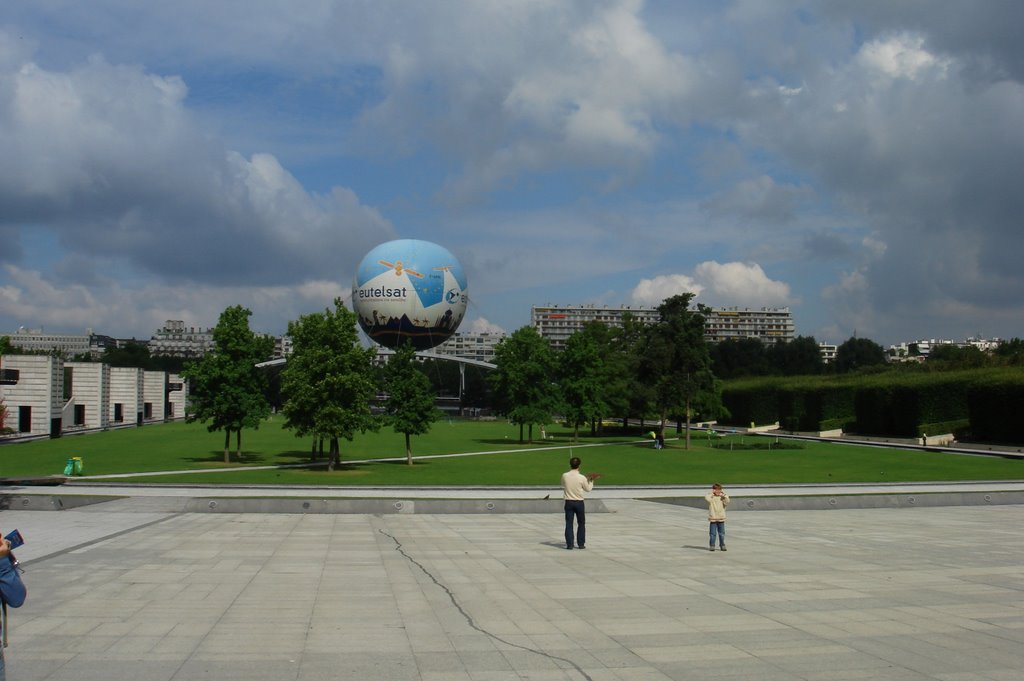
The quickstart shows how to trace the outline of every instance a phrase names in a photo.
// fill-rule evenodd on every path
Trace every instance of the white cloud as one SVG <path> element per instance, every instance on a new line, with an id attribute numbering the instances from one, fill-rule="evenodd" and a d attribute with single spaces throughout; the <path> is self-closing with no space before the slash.
<path id="1" fill-rule="evenodd" d="M 695 294 L 695 301 L 715 307 L 737 306 L 756 307 L 775 307 L 791 305 L 794 301 L 788 284 L 770 279 L 759 265 L 752 263 L 731 262 L 722 264 L 715 261 L 707 261 L 695 266 L 692 275 L 682 274 L 663 275 L 649 279 L 644 279 L 632 290 L 631 299 L 636 304 L 655 307 L 670 296 L 689 292 Z"/>
<path id="2" fill-rule="evenodd" d="M 928 52 L 924 47 L 924 36 L 904 33 L 898 35 L 865 43 L 857 55 L 856 60 L 866 67 L 880 72 L 892 78 L 915 78 L 924 70 L 935 69 L 941 77 L 952 62 L 947 58 L 940 58 Z"/>
<path id="3" fill-rule="evenodd" d="M 706 286 L 708 303 L 717 306 L 786 306 L 792 304 L 792 299 L 789 285 L 783 282 L 770 279 L 759 265 L 755 263 L 732 262 L 721 264 L 715 261 L 708 261 L 700 264 L 694 269 L 694 277 Z"/>
<path id="4" fill-rule="evenodd" d="M 52 328 L 77 329 L 94 328 L 98 333 L 147 337 L 169 319 L 183 319 L 189 326 L 214 327 L 221 312 L 229 306 L 240 304 L 254 312 L 250 324 L 257 331 L 279 334 L 285 333 L 287 322 L 302 315 L 332 307 L 334 298 L 347 299 L 351 289 L 332 281 L 311 281 L 291 286 L 246 287 L 197 285 L 186 287 L 148 283 L 138 287 L 131 287 L 110 278 L 104 278 L 90 287 L 49 281 L 38 272 L 7 265 L 0 270 L 11 283 L 0 287 L 0 318 L 15 319 L 15 325 Z M 0 328 L 0 333 L 15 330 Z"/>
<path id="5" fill-rule="evenodd" d="M 691 293 L 698 295 L 703 291 L 704 287 L 696 282 L 694 278 L 684 274 L 675 274 L 658 276 L 651 279 L 642 279 L 633 290 L 631 294 L 631 299 L 634 304 L 650 307 L 657 307 L 667 298 L 678 294 Z"/>
<path id="6" fill-rule="evenodd" d="M 499 325 L 493 323 L 483 317 L 478 317 L 467 324 L 463 324 L 458 331 L 465 333 L 478 334 L 505 334 L 506 330 Z"/>
<path id="7" fill-rule="evenodd" d="M 698 71 L 685 56 L 666 50 L 641 21 L 642 3 L 632 0 L 610 0 L 602 3 L 518 4 L 510 19 L 508 5 L 469 5 L 458 10 L 484 28 L 498 23 L 511 26 L 483 47 L 467 36 L 453 36 L 445 49 L 421 45 L 414 65 L 407 59 L 389 59 L 384 68 L 390 88 L 386 98 L 363 118 L 373 127 L 385 126 L 401 144 L 414 131 L 428 130 L 435 141 L 463 160 L 462 171 L 448 178 L 443 198 L 464 203 L 531 172 L 568 168 L 595 168 L 616 174 L 651 159 L 661 138 L 654 119 L 682 117 L 686 95 L 694 89 Z M 437 87 L 425 98 L 421 85 L 425 79 Z M 474 114 L 471 121 L 458 112 Z"/>
<path id="8" fill-rule="evenodd" d="M 10 64 L 0 79 L 0 225 L 32 224 L 38 230 L 53 230 L 63 246 L 170 280 L 283 285 L 350 272 L 364 251 L 395 234 L 389 223 L 373 208 L 363 205 L 351 189 L 339 186 L 322 195 L 311 193 L 269 153 L 256 153 L 248 159 L 224 147 L 198 124 L 185 106 L 187 87 L 180 77 L 154 75 L 137 66 L 114 66 L 99 57 L 65 71 L 50 71 L 32 62 Z"/>

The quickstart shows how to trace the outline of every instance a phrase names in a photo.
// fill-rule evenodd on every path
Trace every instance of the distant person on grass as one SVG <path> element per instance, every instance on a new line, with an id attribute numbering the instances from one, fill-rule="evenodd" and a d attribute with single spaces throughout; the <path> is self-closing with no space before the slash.
<path id="1" fill-rule="evenodd" d="M 726 552 L 725 535 L 726 507 L 730 504 L 730 499 L 719 483 L 715 483 L 709 493 L 704 496 L 708 506 L 709 530 L 710 541 L 709 550 L 714 552 L 717 533 L 720 550 Z"/>
<path id="2" fill-rule="evenodd" d="M 585 549 L 586 536 L 585 515 L 585 493 L 592 491 L 594 482 L 601 474 L 591 473 L 585 476 L 578 471 L 582 461 L 577 457 L 571 457 L 570 462 L 570 470 L 564 473 L 561 478 L 561 485 L 564 493 L 565 533 L 566 549 L 572 550 L 574 546 L 574 518 L 576 523 L 575 544 L 579 549 Z"/>

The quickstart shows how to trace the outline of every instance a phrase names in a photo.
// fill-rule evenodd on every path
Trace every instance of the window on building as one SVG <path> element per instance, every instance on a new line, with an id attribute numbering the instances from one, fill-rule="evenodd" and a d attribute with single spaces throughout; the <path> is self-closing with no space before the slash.
<path id="1" fill-rule="evenodd" d="M 86 417 L 86 409 L 85 405 L 75 405 L 74 410 L 74 426 L 85 426 Z"/>
<path id="2" fill-rule="evenodd" d="M 152 419 L 152 402 L 144 402 L 144 419 Z"/>
<path id="3" fill-rule="evenodd" d="M 115 423 L 119 423 L 123 422 L 124 418 L 123 413 L 123 403 L 114 403 L 114 416 L 113 420 Z"/>
<path id="4" fill-rule="evenodd" d="M 19 418 L 18 431 L 21 433 L 27 433 L 31 432 L 31 406 L 23 406 L 19 406 Z"/>

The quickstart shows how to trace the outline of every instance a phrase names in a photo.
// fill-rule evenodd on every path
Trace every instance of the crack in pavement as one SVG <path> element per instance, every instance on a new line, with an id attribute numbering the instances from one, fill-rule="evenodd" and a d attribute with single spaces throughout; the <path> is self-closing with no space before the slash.
<path id="1" fill-rule="evenodd" d="M 559 661 L 571 666 L 587 681 L 593 681 L 592 677 L 588 674 L 574 661 L 533 648 L 515 643 L 504 639 L 500 636 L 489 631 L 477 624 L 473 618 L 458 601 L 452 590 L 440 581 L 422 564 L 405 551 L 400 541 L 394 536 L 383 529 L 377 528 L 381 534 L 391 539 L 395 543 L 397 551 L 407 560 L 418 568 L 425 576 L 446 593 L 453 606 L 462 616 L 470 627 L 494 640 L 511 647 L 541 656 L 553 661 Z"/>

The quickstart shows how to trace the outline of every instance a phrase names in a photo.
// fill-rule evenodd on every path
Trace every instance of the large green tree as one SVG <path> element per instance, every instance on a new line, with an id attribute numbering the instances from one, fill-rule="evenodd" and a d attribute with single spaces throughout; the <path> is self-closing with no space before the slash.
<path id="1" fill-rule="evenodd" d="M 726 379 L 748 376 L 759 376 L 771 373 L 772 368 L 768 350 L 761 340 L 754 338 L 730 338 L 714 344 L 709 348 L 713 370 L 716 376 Z"/>
<path id="2" fill-rule="evenodd" d="M 607 367 L 609 371 L 616 371 L 619 378 L 609 385 L 611 391 L 609 400 L 618 413 L 624 416 L 623 425 L 628 425 L 628 418 L 639 418 L 641 423 L 650 415 L 654 399 L 653 387 L 646 374 L 644 353 L 647 343 L 648 328 L 645 322 L 630 313 L 625 313 L 621 327 L 614 330 L 611 341 L 611 351 L 612 365 Z"/>
<path id="3" fill-rule="evenodd" d="M 533 424 L 542 425 L 551 421 L 553 412 L 558 403 L 558 387 L 556 381 L 556 366 L 553 352 L 547 341 L 532 327 L 526 325 L 500 341 L 495 348 L 495 369 L 490 378 L 494 387 L 494 397 L 497 410 L 520 427 L 520 442 L 524 442 L 524 426 L 529 426 L 529 441 L 532 442 Z"/>
<path id="4" fill-rule="evenodd" d="M 592 434 L 596 434 L 596 430 L 602 426 L 604 417 L 621 417 L 625 426 L 627 418 L 630 414 L 634 388 L 635 361 L 631 342 L 631 328 L 643 328 L 631 317 L 620 327 L 614 327 L 598 322 L 594 322 L 586 324 L 581 332 L 593 340 L 599 360 L 596 379 L 598 384 L 601 413 L 597 415 L 597 422 L 592 424 Z"/>
<path id="5" fill-rule="evenodd" d="M 152 356 L 146 344 L 132 340 L 127 342 L 123 347 L 108 347 L 104 352 L 101 361 L 112 366 L 121 367 L 136 367 L 148 370 L 176 373 L 181 372 L 187 362 L 186 358 L 160 355 Z M 84 357 L 79 360 L 92 361 L 90 357 Z"/>
<path id="6" fill-rule="evenodd" d="M 799 336 L 788 342 L 778 343 L 770 347 L 767 352 L 768 356 L 773 368 L 773 372 L 786 376 L 803 375 L 817 375 L 824 371 L 825 366 L 818 343 L 813 336 Z"/>
<path id="7" fill-rule="evenodd" d="M 376 349 L 362 347 L 359 342 L 355 314 L 348 310 L 341 299 L 334 300 L 335 309 L 303 316 L 289 323 L 288 334 L 292 339 L 293 349 L 281 377 L 282 410 L 286 418 L 285 427 L 292 429 L 298 437 L 312 436 L 315 442 L 323 437 L 329 440 L 329 471 L 340 465 L 340 438 L 352 441 L 356 433 L 379 429 L 381 421 L 371 412 L 371 404 L 377 393 L 377 378 L 373 365 Z"/>
<path id="8" fill-rule="evenodd" d="M 265 397 L 266 378 L 255 365 L 270 358 L 273 350 L 273 338 L 255 336 L 249 326 L 251 311 L 239 305 L 227 308 L 221 314 L 213 333 L 214 349 L 202 358 L 186 367 L 182 374 L 189 383 L 190 410 L 188 420 L 206 423 L 210 432 L 225 431 L 224 460 L 230 462 L 230 436 L 233 431 L 236 435 L 236 459 L 241 457 L 243 428 L 257 429 L 270 412 L 269 405 Z"/>
<path id="9" fill-rule="evenodd" d="M 395 432 L 404 434 L 407 459 L 408 465 L 413 465 L 411 442 L 411 435 L 422 435 L 428 433 L 432 425 L 440 416 L 440 412 L 435 405 L 435 397 L 430 380 L 417 367 L 414 347 L 409 343 L 404 343 L 397 347 L 384 368 L 384 390 L 387 396 L 385 408 L 388 419 Z"/>
<path id="10" fill-rule="evenodd" d="M 659 321 L 647 327 L 641 362 L 642 374 L 651 387 L 655 407 L 663 430 L 669 415 L 680 415 L 686 419 L 685 446 L 689 450 L 691 419 L 695 412 L 713 413 L 720 406 L 720 387 L 712 372 L 708 344 L 704 336 L 704 322 L 703 307 L 691 311 L 689 305 L 693 297 L 693 293 L 685 293 L 668 298 L 658 307 Z"/>
<path id="11" fill-rule="evenodd" d="M 835 370 L 839 373 L 847 373 L 867 368 L 881 366 L 886 364 L 886 353 L 882 346 L 866 338 L 852 337 L 838 346 L 834 363 Z"/>
<path id="12" fill-rule="evenodd" d="M 605 374 L 598 338 L 599 332 L 587 329 L 593 325 L 589 325 L 581 331 L 569 337 L 562 352 L 557 355 L 557 371 L 564 417 L 574 430 L 574 441 L 578 440 L 580 426 L 600 420 L 606 409 L 604 397 L 603 382 Z"/>

